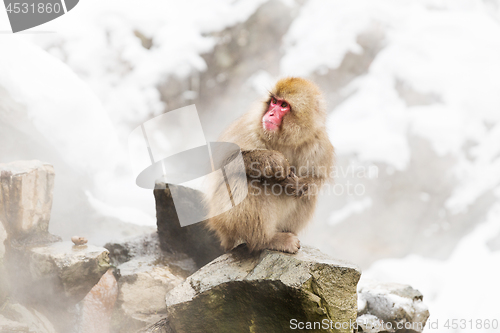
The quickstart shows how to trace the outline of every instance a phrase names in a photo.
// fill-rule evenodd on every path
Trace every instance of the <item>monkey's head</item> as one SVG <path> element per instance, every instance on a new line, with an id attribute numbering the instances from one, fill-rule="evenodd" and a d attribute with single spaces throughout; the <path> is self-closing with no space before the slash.
<path id="1" fill-rule="evenodd" d="M 301 78 L 290 77 L 279 80 L 270 93 L 268 98 L 265 102 L 262 119 L 262 127 L 264 135 L 270 140 L 278 140 L 282 143 L 291 142 L 295 144 L 306 140 L 315 134 L 315 131 L 325 127 L 326 115 L 322 94 L 318 87 L 313 83 L 305 79 Z"/>

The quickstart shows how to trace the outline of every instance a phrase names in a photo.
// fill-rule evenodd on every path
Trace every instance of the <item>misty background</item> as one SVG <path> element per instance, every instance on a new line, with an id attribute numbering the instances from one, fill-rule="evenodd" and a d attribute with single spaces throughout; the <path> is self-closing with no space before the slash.
<path id="1" fill-rule="evenodd" d="M 0 35 L 0 163 L 24 159 L 38 159 L 55 165 L 56 179 L 50 231 L 68 240 L 73 235 L 85 236 L 95 246 L 156 230 L 153 192 L 136 187 L 127 151 L 128 134 L 142 123 L 162 113 L 195 103 L 207 140 L 216 140 L 221 131 L 263 96 L 278 78 L 291 75 L 308 77 L 324 90 L 329 112 L 327 125 L 337 156 L 336 187 L 322 195 L 314 220 L 300 237 L 303 243 L 312 245 L 333 256 L 359 264 L 365 277 L 409 284 L 421 291 L 432 315 L 429 321 L 452 319 L 498 319 L 500 245 L 500 0 L 363 0 L 179 1 L 151 0 L 140 1 L 86 0 L 66 15 L 26 33 Z M 0 10 L 0 31 L 10 30 L 6 13 Z M 189 127 L 176 140 L 182 145 L 183 136 L 189 136 Z"/>

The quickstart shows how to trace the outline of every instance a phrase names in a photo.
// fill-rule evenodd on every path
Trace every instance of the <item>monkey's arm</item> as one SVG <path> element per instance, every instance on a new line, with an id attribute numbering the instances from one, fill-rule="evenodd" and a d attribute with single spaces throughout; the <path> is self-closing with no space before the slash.
<path id="1" fill-rule="evenodd" d="M 283 187 L 286 194 L 292 196 L 301 197 L 305 195 L 314 195 L 318 194 L 321 187 L 326 181 L 325 177 L 320 177 L 316 176 L 312 177 L 299 177 L 292 172 L 289 176 L 280 183 Z"/>
<path id="2" fill-rule="evenodd" d="M 287 160 L 283 154 L 277 151 L 262 149 L 256 149 L 254 150 L 246 150 L 242 151 L 243 158 L 246 169 L 246 173 L 249 178 L 261 180 L 267 183 L 272 183 L 281 185 L 284 189 L 285 193 L 290 196 L 300 197 L 308 193 L 310 184 L 318 182 L 312 177 L 298 177 L 292 170 Z"/>
<path id="3" fill-rule="evenodd" d="M 280 182 L 285 180 L 291 173 L 290 166 L 287 160 L 283 154 L 277 151 L 262 149 L 255 149 L 253 150 L 246 150 L 242 151 L 242 154 L 245 165 L 247 176 L 254 179 L 264 179 L 275 182 Z"/>

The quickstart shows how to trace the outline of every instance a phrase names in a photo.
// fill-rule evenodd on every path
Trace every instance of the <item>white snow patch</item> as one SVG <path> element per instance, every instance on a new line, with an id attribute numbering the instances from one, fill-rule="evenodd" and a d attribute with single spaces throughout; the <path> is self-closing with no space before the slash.
<path id="1" fill-rule="evenodd" d="M 497 305 L 498 301 L 495 296 L 500 294 L 500 286 L 497 281 L 499 271 L 500 251 L 492 252 L 485 244 L 500 232 L 500 204 L 497 204 L 492 210 L 484 223 L 480 224 L 473 232 L 463 238 L 447 261 L 428 259 L 413 255 L 400 259 L 389 259 L 379 260 L 363 273 L 364 278 L 408 284 L 422 292 L 424 296 L 424 302 L 428 305 L 431 316 L 429 320 L 433 321 L 438 320 L 441 324 L 440 330 L 447 319 L 472 319 L 475 324 L 475 319 L 498 319 Z M 476 332 L 475 326 L 471 331 L 470 327 L 455 332 Z M 483 330 L 487 332 L 496 332 L 496 329 Z M 440 331 L 427 328 L 426 331 Z"/>
<path id="2" fill-rule="evenodd" d="M 96 198 L 88 191 L 85 192 L 92 207 L 98 212 L 104 216 L 113 217 L 118 219 L 122 221 L 138 225 L 151 226 L 156 224 L 156 219 L 152 216 L 132 207 L 124 206 L 112 206 Z"/>
<path id="3" fill-rule="evenodd" d="M 364 198 L 363 200 L 350 202 L 339 210 L 333 212 L 330 217 L 328 224 L 331 225 L 335 225 L 340 223 L 351 216 L 357 214 L 359 214 L 372 206 L 372 198 Z"/>

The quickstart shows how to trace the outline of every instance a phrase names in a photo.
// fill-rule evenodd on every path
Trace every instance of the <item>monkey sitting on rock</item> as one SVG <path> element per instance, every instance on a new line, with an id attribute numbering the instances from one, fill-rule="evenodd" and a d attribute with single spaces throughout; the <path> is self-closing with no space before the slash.
<path id="1" fill-rule="evenodd" d="M 325 103 L 321 92 L 315 84 L 305 79 L 292 77 L 279 80 L 262 105 L 249 111 L 227 129 L 220 137 L 220 141 L 233 142 L 241 148 L 248 184 L 248 195 L 242 202 L 224 213 L 214 216 L 215 212 L 222 211 L 221 191 L 226 190 L 224 185 L 214 186 L 208 198 L 210 217 L 208 224 L 209 228 L 215 231 L 226 251 L 241 243 L 246 243 L 250 252 L 266 249 L 295 253 L 300 249 L 300 242 L 297 235 L 311 219 L 316 205 L 319 189 L 325 182 L 330 180 L 334 159 L 334 149 L 328 138 L 325 125 L 326 121 Z"/>

